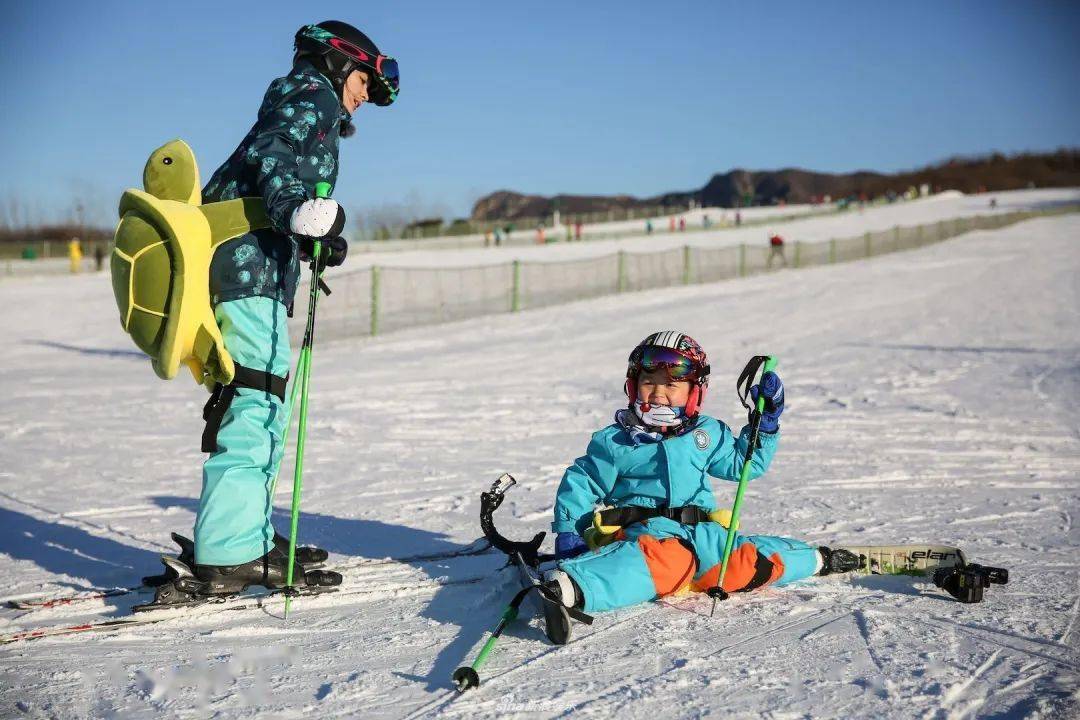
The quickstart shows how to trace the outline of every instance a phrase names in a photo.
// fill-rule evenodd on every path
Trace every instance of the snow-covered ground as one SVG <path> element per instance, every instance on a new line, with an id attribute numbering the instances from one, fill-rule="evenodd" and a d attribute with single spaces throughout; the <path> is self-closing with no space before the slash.
<path id="1" fill-rule="evenodd" d="M 872 260 L 615 297 L 316 347 L 300 537 L 325 546 L 344 569 L 349 596 L 298 599 L 286 624 L 277 599 L 259 609 L 189 613 L 143 628 L 15 643 L 0 648 L 0 717 L 423 717 L 888 717 L 1076 717 L 1080 700 L 1080 408 L 1080 216 L 1044 218 Z M 841 545 L 933 541 L 961 545 L 973 560 L 1011 569 L 1010 585 L 991 587 L 980 605 L 960 605 L 925 582 L 899 578 L 822 579 L 736 596 L 709 618 L 709 599 L 690 596 L 601 615 L 566 648 L 548 646 L 535 622 L 512 625 L 484 669 L 481 689 L 453 699 L 449 674 L 474 654 L 516 585 L 494 555 L 436 562 L 370 563 L 370 559 L 444 551 L 476 539 L 478 494 L 505 470 L 523 482 L 500 512 L 504 532 L 525 538 L 546 527 L 560 474 L 621 403 L 626 354 L 648 332 L 672 326 L 691 333 L 709 350 L 714 374 L 706 411 L 738 427 L 744 419 L 732 385 L 750 354 L 776 353 L 789 392 L 781 448 L 769 473 L 751 485 L 742 513 L 745 529 Z M 161 383 L 121 331 L 106 277 L 17 279 L 0 285 L 6 353 L 0 376 L 0 567 L 8 596 L 136 583 L 170 547 L 169 531 L 190 532 L 199 485 L 202 392 L 185 379 Z M 126 615 L 132 599 L 31 611 L 0 610 L 0 633 Z M 902 204 L 862 214 L 882 227 L 986 211 L 986 196 Z M 817 236 L 857 234 L 822 217 L 792 225 Z M 291 477 L 287 467 L 277 495 L 283 528 Z M 454 583 L 491 570 L 486 583 Z M 561 249 L 584 253 L 602 242 Z"/>

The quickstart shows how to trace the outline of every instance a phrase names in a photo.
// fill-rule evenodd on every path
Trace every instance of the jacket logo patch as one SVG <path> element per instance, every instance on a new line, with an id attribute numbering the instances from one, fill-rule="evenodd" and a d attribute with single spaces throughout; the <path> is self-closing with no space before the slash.
<path id="1" fill-rule="evenodd" d="M 709 447 L 711 440 L 709 434 L 704 430 L 699 429 L 694 431 L 693 435 L 696 445 L 699 450 L 704 450 Z"/>

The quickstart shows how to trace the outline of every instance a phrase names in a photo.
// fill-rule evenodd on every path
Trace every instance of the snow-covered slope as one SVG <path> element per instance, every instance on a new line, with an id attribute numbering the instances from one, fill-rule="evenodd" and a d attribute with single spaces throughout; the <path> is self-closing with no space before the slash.
<path id="1" fill-rule="evenodd" d="M 1075 717 L 1080 689 L 1080 532 L 1080 216 L 1035 220 L 873 260 L 586 302 L 316 347 L 301 536 L 330 549 L 354 595 L 297 600 L 286 624 L 278 600 L 258 609 L 188 615 L 142 628 L 13 644 L 0 649 L 0 717 L 248 717 L 389 717 L 441 715 L 448 717 L 873 717 Z M 492 555 L 437 562 L 371 564 L 363 560 L 453 549 L 477 538 L 478 495 L 501 471 L 513 472 L 524 485 L 500 512 L 505 533 L 524 536 L 546 528 L 560 473 L 621 403 L 626 354 L 646 333 L 673 326 L 693 334 L 709 352 L 715 374 L 705 410 L 738 427 L 744 421 L 732 385 L 750 354 L 776 353 L 789 395 L 780 450 L 769 474 L 752 484 L 742 513 L 746 530 L 790 535 L 821 544 L 938 541 L 961 545 L 973 560 L 1010 568 L 1010 585 L 990 588 L 982 605 L 961 605 L 922 582 L 892 578 L 824 579 L 734 597 L 710 619 L 708 598 L 691 596 L 602 615 L 565 649 L 548 646 L 534 623 L 513 625 L 489 661 L 480 690 L 453 700 L 448 678 L 495 624 L 515 582 Z M 185 379 L 161 383 L 119 330 L 106 277 L 16 280 L 0 285 L 6 353 L 0 376 L 0 566 L 8 595 L 132 584 L 168 550 L 168 531 L 190 531 L 199 484 L 202 392 Z M 0 610 L 0 632 L 123 615 L 131 600 L 21 612 Z M 897 207 L 884 226 L 921 222 Z M 277 504 L 288 508 L 288 467 Z M 454 583 L 490 571 L 487 583 Z"/>

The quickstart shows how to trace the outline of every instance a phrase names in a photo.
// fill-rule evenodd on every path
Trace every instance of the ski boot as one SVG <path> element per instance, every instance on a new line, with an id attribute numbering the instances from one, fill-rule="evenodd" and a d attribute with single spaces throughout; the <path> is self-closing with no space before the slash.
<path id="1" fill-rule="evenodd" d="M 296 546 L 296 562 L 303 567 L 304 571 L 312 570 L 321 568 L 328 558 L 328 552 L 324 549 L 312 546 Z M 196 565 L 193 541 L 177 533 L 173 532 L 171 536 L 173 540 L 180 548 L 180 553 L 177 558 L 180 563 L 191 569 Z M 167 567 L 166 571 L 158 575 L 146 576 L 142 578 L 142 584 L 147 587 L 155 588 L 173 580 L 176 574 Z M 287 557 L 289 545 L 289 539 L 275 531 L 273 540 L 275 548 Z"/>
<path id="2" fill-rule="evenodd" d="M 234 566 L 188 565 L 166 555 L 161 558 L 166 570 L 160 577 L 165 579 L 155 587 L 155 596 L 152 602 L 132 607 L 135 613 L 167 607 L 191 606 L 212 602 L 221 602 L 253 585 L 260 585 L 269 589 L 286 589 L 287 558 L 275 548 L 265 555 L 250 562 Z M 295 564 L 293 586 L 287 591 L 299 594 L 314 594 L 327 591 L 343 583 L 339 573 L 320 569 L 305 571 L 302 565 Z"/>
<path id="3" fill-rule="evenodd" d="M 848 550 L 840 548 L 833 550 L 824 546 L 816 548 L 822 558 L 822 567 L 817 575 L 824 576 L 836 573 L 845 573 L 864 568 L 866 564 L 865 558 Z"/>
<path id="4" fill-rule="evenodd" d="M 539 593 L 543 609 L 547 636 L 553 644 L 564 645 L 569 642 L 571 634 L 571 623 L 569 610 L 581 610 L 584 606 L 584 600 L 578 587 L 571 577 L 559 568 L 546 572 Z"/>
<path id="5" fill-rule="evenodd" d="M 287 588 L 288 556 L 275 547 L 263 556 L 239 565 L 194 565 L 194 575 L 206 584 L 208 593 L 216 595 L 237 593 L 255 584 L 270 589 Z M 329 587 L 339 585 L 343 579 L 339 573 L 321 570 L 306 570 L 302 564 L 296 563 L 294 567 L 293 587 L 313 586 L 318 587 Z"/>

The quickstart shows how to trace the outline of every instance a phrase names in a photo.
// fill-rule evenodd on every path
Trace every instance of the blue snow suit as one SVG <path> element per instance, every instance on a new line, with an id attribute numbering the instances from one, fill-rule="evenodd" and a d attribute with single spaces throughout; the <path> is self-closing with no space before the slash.
<path id="1" fill-rule="evenodd" d="M 288 234 L 291 214 L 299 204 L 315 196 L 315 183 L 336 181 L 341 122 L 349 120 L 330 81 L 306 61 L 299 61 L 289 74 L 271 82 L 254 125 L 231 156 L 213 175 L 203 190 L 204 203 L 253 195 L 263 197 L 272 226 L 222 243 L 211 264 L 210 292 L 226 349 L 239 365 L 281 376 L 287 376 L 291 360 L 286 318 L 300 277 L 297 242 Z M 204 464 L 202 492 L 194 531 L 196 563 L 214 565 L 236 565 L 260 557 L 271 549 L 274 532 L 271 523 L 273 482 L 283 454 L 284 404 L 272 393 L 240 388 L 227 411 L 218 431 L 217 448 Z"/>
<path id="2" fill-rule="evenodd" d="M 638 441 L 618 422 L 595 433 L 584 455 L 566 470 L 557 493 L 552 531 L 583 533 L 591 525 L 596 506 L 657 508 L 695 505 L 709 512 L 717 508 L 710 477 L 738 481 L 751 433 L 748 425 L 736 437 L 725 423 L 700 414 L 691 429 L 658 442 Z M 702 591 L 716 585 L 728 530 L 714 521 L 686 525 L 660 516 L 622 528 L 612 543 L 559 564 L 583 591 L 586 612 L 608 610 L 643 602 L 688 589 Z M 781 585 L 810 576 L 817 568 L 818 552 L 802 541 L 778 537 L 737 534 L 723 588 L 728 591 L 749 590 L 770 584 Z M 760 434 L 759 446 L 752 455 L 751 479 L 766 472 L 780 439 L 778 434 Z"/>

